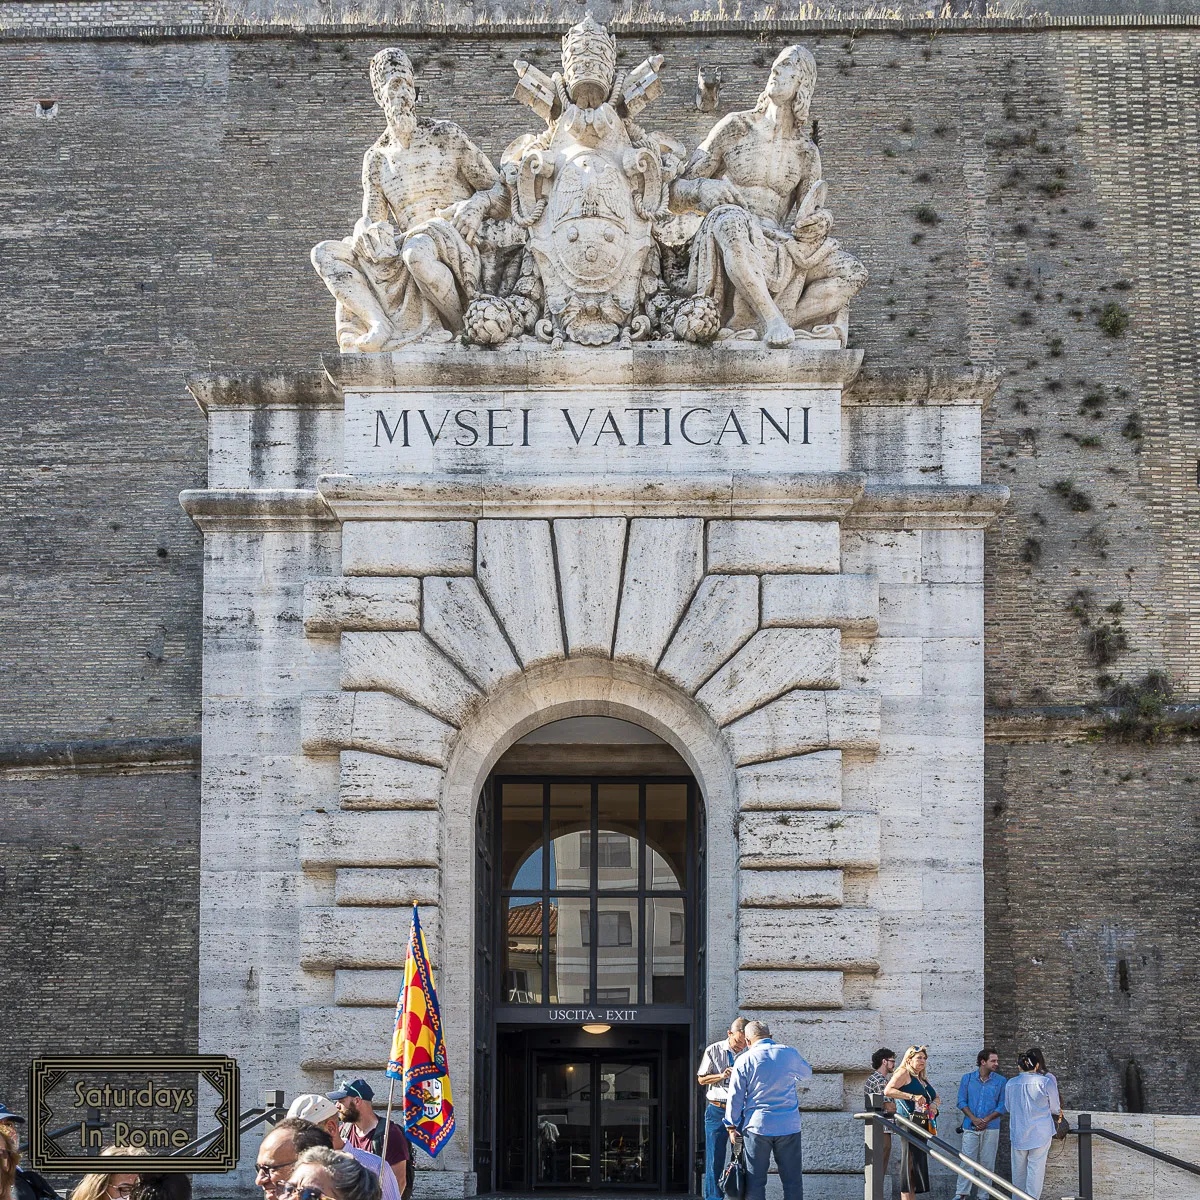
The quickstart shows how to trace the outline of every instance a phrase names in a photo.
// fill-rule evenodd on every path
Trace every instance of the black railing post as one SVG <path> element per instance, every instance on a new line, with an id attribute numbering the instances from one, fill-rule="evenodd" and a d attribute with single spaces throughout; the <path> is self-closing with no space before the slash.
<path id="1" fill-rule="evenodd" d="M 1078 1188 L 1081 1200 L 1093 1200 L 1091 1113 L 1080 1113 L 1077 1117 L 1078 1151 Z"/>
<path id="2" fill-rule="evenodd" d="M 887 1163 L 884 1159 L 884 1148 L 886 1141 L 886 1132 L 878 1116 L 873 1115 L 864 1121 L 864 1200 L 884 1200 L 884 1184 Z M 867 1099 L 871 1109 L 875 1111 L 881 1109 L 882 1096 L 868 1095 Z"/>

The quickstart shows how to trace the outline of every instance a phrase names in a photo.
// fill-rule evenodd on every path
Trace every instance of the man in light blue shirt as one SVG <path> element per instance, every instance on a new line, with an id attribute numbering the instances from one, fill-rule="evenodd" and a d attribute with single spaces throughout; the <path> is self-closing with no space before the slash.
<path id="1" fill-rule="evenodd" d="M 801 1080 L 812 1077 L 812 1067 L 795 1049 L 773 1042 L 766 1022 L 752 1021 L 744 1028 L 749 1047 L 735 1062 L 729 1078 L 725 1120 L 735 1152 L 743 1142 L 747 1179 L 746 1200 L 764 1200 L 771 1157 L 774 1153 L 785 1200 L 803 1200 L 800 1116 L 797 1087 Z"/>
<path id="2" fill-rule="evenodd" d="M 959 1086 L 957 1106 L 963 1113 L 961 1152 L 990 1170 L 994 1170 L 999 1141 L 1001 1115 L 1005 1113 L 1004 1096 L 1006 1078 L 998 1073 L 999 1056 L 993 1048 L 985 1048 L 977 1056 L 977 1070 L 963 1075 Z M 960 1177 L 955 1198 L 983 1196 L 982 1190 Z"/>

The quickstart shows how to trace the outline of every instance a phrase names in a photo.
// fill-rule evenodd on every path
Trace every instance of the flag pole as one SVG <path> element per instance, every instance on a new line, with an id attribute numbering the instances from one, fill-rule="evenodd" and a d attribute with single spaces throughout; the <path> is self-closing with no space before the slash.
<path id="1" fill-rule="evenodd" d="M 381 1163 L 378 1176 L 381 1189 L 382 1185 L 383 1171 L 388 1168 L 386 1153 L 389 1131 L 390 1120 L 393 1104 L 395 1080 L 393 1077 L 390 1082 L 388 1101 L 381 1145 Z"/>

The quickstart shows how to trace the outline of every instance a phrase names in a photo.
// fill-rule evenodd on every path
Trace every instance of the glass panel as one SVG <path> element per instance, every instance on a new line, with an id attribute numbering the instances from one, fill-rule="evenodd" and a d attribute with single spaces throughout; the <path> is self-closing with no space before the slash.
<path id="1" fill-rule="evenodd" d="M 600 889 L 637 889 L 638 883 L 639 787 L 635 784 L 621 784 L 603 783 L 598 786 L 597 885 Z"/>
<path id="2" fill-rule="evenodd" d="M 608 898 L 599 900 L 597 906 L 596 954 L 597 958 L 597 990 L 596 1003 L 600 1003 L 600 995 L 605 994 L 614 1002 L 637 1002 L 639 954 L 638 939 L 638 902 L 634 896 L 628 899 Z"/>
<path id="3" fill-rule="evenodd" d="M 656 1102 L 653 1098 L 652 1068 L 650 1064 L 611 1064 L 602 1062 L 600 1066 L 600 1184 L 644 1185 L 656 1182 L 655 1115 Z"/>
<path id="4" fill-rule="evenodd" d="M 550 899 L 550 956 L 549 960 L 550 982 L 550 1004 L 588 1003 L 590 952 L 590 900 L 585 897 L 556 897 Z"/>
<path id="5" fill-rule="evenodd" d="M 551 842 L 550 889 L 588 889 L 590 885 L 591 786 L 587 784 L 552 784 L 550 791 L 550 830 Z"/>
<path id="6" fill-rule="evenodd" d="M 647 863 L 647 888 L 663 890 L 686 890 L 687 802 L 687 784 L 648 784 L 646 788 L 646 833 L 648 850 Z"/>
<path id="7" fill-rule="evenodd" d="M 504 900 L 505 935 L 503 949 L 503 997 L 505 1003 L 520 1004 L 540 1004 L 542 1000 L 542 905 L 540 901 L 515 898 Z"/>
<path id="8" fill-rule="evenodd" d="M 543 791 L 542 784 L 504 784 L 501 798 L 501 887 L 540 891 L 542 887 Z"/>
<path id="9" fill-rule="evenodd" d="M 591 1064 L 587 1061 L 566 1063 L 538 1061 L 536 1094 L 537 1158 L 534 1175 L 535 1182 L 542 1185 L 574 1186 L 589 1185 L 591 1176 Z"/>
<path id="10" fill-rule="evenodd" d="M 686 1004 L 685 961 L 686 942 L 685 901 L 681 898 L 647 900 L 646 921 L 646 937 L 648 949 L 647 978 L 647 1003 L 674 1004 Z"/>

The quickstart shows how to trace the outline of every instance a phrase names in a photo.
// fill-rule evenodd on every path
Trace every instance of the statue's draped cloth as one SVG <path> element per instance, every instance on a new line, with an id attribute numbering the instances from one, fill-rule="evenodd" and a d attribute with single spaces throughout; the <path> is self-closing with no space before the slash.
<path id="1" fill-rule="evenodd" d="M 816 269 L 838 250 L 837 240 L 827 237 L 814 250 L 788 233 L 763 225 L 756 216 L 740 206 L 728 204 L 713 208 L 703 219 L 692 245 L 687 291 L 711 298 L 721 312 L 723 325 L 734 330 L 757 328 L 759 321 L 753 309 L 739 294 L 727 274 L 718 235 L 719 230 L 728 242 L 730 235 L 742 235 L 760 259 L 767 288 L 784 316 L 789 319 L 797 311 L 806 283 L 812 274 L 824 275 Z"/>
<path id="2" fill-rule="evenodd" d="M 407 343 L 444 327 L 435 307 L 423 294 L 405 263 L 398 247 L 396 254 L 379 259 L 358 259 L 359 267 L 392 320 L 398 337 L 391 345 Z M 480 253 L 464 239 L 452 222 L 440 217 L 435 217 L 408 228 L 399 242 L 421 234 L 429 237 L 435 245 L 438 258 L 453 273 L 464 307 L 479 294 L 482 269 Z"/>

